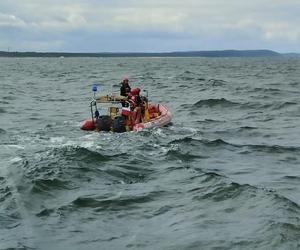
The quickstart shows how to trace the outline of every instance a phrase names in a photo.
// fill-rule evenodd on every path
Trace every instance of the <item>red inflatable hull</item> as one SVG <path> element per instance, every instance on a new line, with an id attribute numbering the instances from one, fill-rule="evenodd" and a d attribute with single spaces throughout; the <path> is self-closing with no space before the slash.
<path id="1" fill-rule="evenodd" d="M 170 123 L 172 118 L 171 114 L 165 106 L 160 104 L 149 104 L 149 111 L 150 119 L 148 122 L 135 124 L 132 129 L 133 131 L 137 131 L 146 128 L 161 127 L 166 125 Z M 95 130 L 95 119 L 90 118 L 81 122 L 80 129 L 90 131 Z"/>
<path id="2" fill-rule="evenodd" d="M 149 106 L 149 110 L 150 116 L 150 118 L 152 114 L 158 112 L 160 115 L 156 117 L 151 118 L 148 122 L 142 123 L 141 123 L 134 125 L 133 130 L 136 131 L 146 128 L 161 127 L 166 125 L 170 123 L 172 118 L 172 116 L 171 114 L 165 106 L 160 104 L 150 104 Z M 151 111 L 153 110 L 154 112 Z"/>
<path id="3" fill-rule="evenodd" d="M 87 119 L 81 122 L 80 128 L 83 130 L 89 130 L 87 131 L 95 130 L 95 120 L 91 118 L 89 119 Z"/>

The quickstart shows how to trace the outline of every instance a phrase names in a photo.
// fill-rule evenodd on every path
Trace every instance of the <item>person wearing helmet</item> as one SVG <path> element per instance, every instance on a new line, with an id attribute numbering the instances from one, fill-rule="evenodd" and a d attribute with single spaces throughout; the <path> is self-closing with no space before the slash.
<path id="1" fill-rule="evenodd" d="M 131 97 L 131 99 L 135 104 L 135 106 L 141 106 L 142 102 L 140 94 L 140 90 L 141 92 L 140 88 L 136 87 L 132 89 L 130 93 Z"/>

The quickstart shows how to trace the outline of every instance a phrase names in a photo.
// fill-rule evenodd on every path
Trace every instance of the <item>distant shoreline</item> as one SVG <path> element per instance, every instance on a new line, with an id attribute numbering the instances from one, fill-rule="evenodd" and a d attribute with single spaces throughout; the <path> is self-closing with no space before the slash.
<path id="1" fill-rule="evenodd" d="M 63 57 L 124 57 L 300 57 L 300 54 L 296 53 L 287 53 L 283 54 L 270 50 L 216 50 L 214 51 L 188 51 L 166 52 L 156 52 L 152 53 L 142 52 L 112 52 L 90 53 L 79 53 L 57 52 L 10 52 L 0 51 L 0 57 Z"/>

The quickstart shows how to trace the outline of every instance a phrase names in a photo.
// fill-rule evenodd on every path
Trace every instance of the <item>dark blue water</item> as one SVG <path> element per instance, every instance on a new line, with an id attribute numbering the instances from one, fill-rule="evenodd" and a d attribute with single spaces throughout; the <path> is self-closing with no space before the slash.
<path id="1" fill-rule="evenodd" d="M 249 58 L 245 59 L 231 58 L 206 59 L 199 58 L 0 58 L 0 249 L 300 249 L 300 61 L 295 59 Z M 92 95 L 90 90 L 92 83 L 97 83 L 101 94 L 112 93 L 124 75 L 129 76 L 131 86 L 138 86 L 148 90 L 150 101 L 165 104 L 173 114 L 173 124 L 167 127 L 123 134 L 84 132 L 79 129 L 80 121 L 90 117 L 89 105 Z"/>

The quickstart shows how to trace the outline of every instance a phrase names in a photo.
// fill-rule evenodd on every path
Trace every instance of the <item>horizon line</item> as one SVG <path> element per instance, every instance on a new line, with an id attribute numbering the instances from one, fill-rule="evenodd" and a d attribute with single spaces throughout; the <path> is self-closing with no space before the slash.
<path id="1" fill-rule="evenodd" d="M 29 51 L 0 51 L 0 57 L 293 57 L 298 58 L 300 57 L 300 53 L 293 52 L 285 53 L 281 53 L 273 50 L 265 49 L 248 50 L 232 49 L 226 50 L 201 50 L 181 51 L 159 52 L 51 52 Z"/>
<path id="2" fill-rule="evenodd" d="M 242 52 L 245 51 L 268 51 L 277 53 L 281 54 L 292 53 L 300 53 L 300 52 L 279 52 L 275 50 L 269 49 L 262 49 L 264 48 L 258 49 L 222 49 L 202 50 L 182 50 L 162 51 L 102 51 L 94 52 L 74 51 L 41 51 L 27 50 L 25 51 L 11 50 L 11 47 L 8 51 L 6 50 L 0 50 L 1 53 L 52 53 L 78 53 L 83 54 L 81 53 L 87 54 L 108 53 L 112 53 L 110 54 L 117 53 L 146 53 L 144 54 L 151 53 L 158 53 L 156 54 L 163 53 L 178 53 L 199 52 L 214 52 L 235 51 Z"/>

